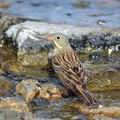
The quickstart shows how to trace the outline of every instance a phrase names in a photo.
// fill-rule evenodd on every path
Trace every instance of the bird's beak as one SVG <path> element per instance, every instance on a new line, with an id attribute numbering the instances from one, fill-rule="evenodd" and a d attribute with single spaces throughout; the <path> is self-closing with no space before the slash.
<path id="1" fill-rule="evenodd" d="M 53 41 L 54 40 L 54 36 L 50 35 L 48 35 L 47 38 L 48 41 Z"/>

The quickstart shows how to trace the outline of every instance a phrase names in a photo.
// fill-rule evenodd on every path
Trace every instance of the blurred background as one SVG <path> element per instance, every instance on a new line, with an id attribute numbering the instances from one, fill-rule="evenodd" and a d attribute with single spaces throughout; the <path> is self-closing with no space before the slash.
<path id="1" fill-rule="evenodd" d="M 54 23 L 61 23 L 78 25 L 83 26 L 103 26 L 115 28 L 119 28 L 120 26 L 120 0 L 0 0 L 0 12 L 8 13 L 11 14 L 24 17 L 27 18 L 41 20 Z"/>

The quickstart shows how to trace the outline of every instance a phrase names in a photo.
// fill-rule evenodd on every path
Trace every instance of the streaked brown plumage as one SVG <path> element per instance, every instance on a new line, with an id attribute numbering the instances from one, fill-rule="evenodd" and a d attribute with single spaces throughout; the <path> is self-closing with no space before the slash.
<path id="1" fill-rule="evenodd" d="M 79 59 L 77 55 L 71 47 L 66 37 L 67 36 L 65 36 L 61 34 L 53 34 L 48 37 L 48 39 L 52 41 L 54 45 L 54 50 L 51 56 L 51 60 L 52 60 L 53 67 L 55 71 L 58 75 L 59 79 L 61 80 L 65 87 L 66 87 L 74 92 L 77 96 L 81 96 L 82 95 L 83 100 L 85 104 L 90 105 L 100 105 L 101 103 L 88 89 L 86 85 L 86 82 L 85 71 L 83 67 L 80 63 Z"/>

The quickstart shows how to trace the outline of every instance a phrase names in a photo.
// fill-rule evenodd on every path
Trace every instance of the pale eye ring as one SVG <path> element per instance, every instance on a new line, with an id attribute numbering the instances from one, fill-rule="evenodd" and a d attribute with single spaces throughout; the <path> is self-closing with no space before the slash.
<path id="1" fill-rule="evenodd" d="M 60 39 L 59 35 L 58 37 L 57 35 L 57 39 Z"/>

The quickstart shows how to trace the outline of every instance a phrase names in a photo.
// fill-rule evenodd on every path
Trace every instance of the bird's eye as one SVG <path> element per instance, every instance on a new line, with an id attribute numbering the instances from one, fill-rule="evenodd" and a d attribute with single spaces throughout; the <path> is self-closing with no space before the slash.
<path id="1" fill-rule="evenodd" d="M 58 39 L 60 39 L 59 35 L 57 38 Z"/>

